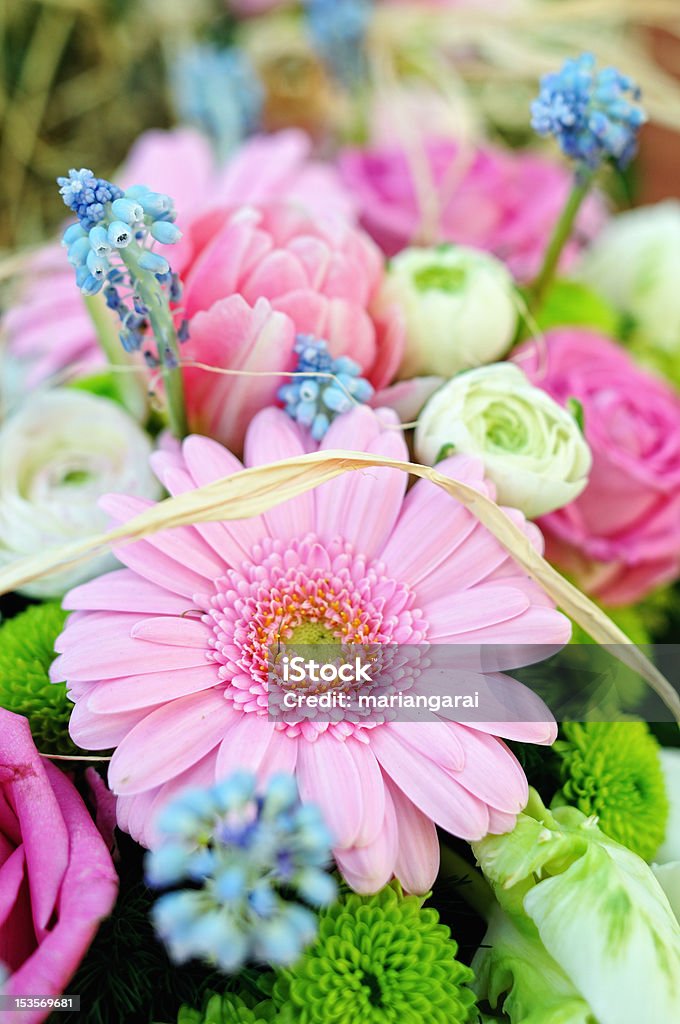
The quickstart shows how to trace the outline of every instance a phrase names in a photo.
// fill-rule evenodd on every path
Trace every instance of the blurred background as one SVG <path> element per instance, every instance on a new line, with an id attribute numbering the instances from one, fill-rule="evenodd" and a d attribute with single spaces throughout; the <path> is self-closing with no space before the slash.
<path id="1" fill-rule="evenodd" d="M 438 128 L 462 138 L 500 138 L 514 145 L 530 142 L 527 110 L 540 74 L 558 65 L 564 56 L 589 48 L 605 63 L 617 63 L 642 85 L 652 122 L 644 129 L 641 156 L 622 194 L 625 202 L 651 201 L 680 192 L 680 2 L 674 0 L 376 0 L 362 58 L 367 66 L 361 89 L 350 88 L 319 59 L 319 25 L 314 48 L 301 4 L 264 0 L 0 0 L 0 177 L 3 199 L 0 216 L 0 251 L 5 269 L 11 253 L 51 236 L 64 215 L 53 180 L 72 166 L 91 166 L 101 175 L 111 175 L 142 131 L 190 120 L 212 136 L 218 154 L 224 156 L 246 130 L 301 125 L 313 136 L 317 149 L 324 153 L 344 141 L 360 141 L 396 94 L 410 93 L 402 111 L 417 122 L 418 97 L 428 91 L 438 96 Z"/>

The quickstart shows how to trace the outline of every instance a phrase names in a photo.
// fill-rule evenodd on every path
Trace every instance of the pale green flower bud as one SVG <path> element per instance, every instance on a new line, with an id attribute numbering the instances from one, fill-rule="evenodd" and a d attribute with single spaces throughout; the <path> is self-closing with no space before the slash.
<path id="1" fill-rule="evenodd" d="M 461 370 L 495 361 L 506 352 L 514 336 L 517 322 L 517 309 L 513 280 L 504 265 L 493 257 L 472 248 L 441 246 L 436 248 L 408 248 L 391 260 L 377 303 L 401 309 L 406 329 L 406 350 L 399 372 L 400 378 L 431 374 L 449 377 Z"/>
<path id="2" fill-rule="evenodd" d="M 498 363 L 462 373 L 440 388 L 429 400 L 420 414 L 415 436 L 415 448 L 418 460 L 432 466 L 442 454 L 462 454 L 477 457 L 484 462 L 486 475 L 496 484 L 498 502 L 520 509 L 532 519 L 564 506 L 576 498 L 586 486 L 592 460 L 590 450 L 575 418 L 543 390 L 532 385 L 524 373 L 513 363 Z"/>
<path id="3" fill-rule="evenodd" d="M 680 278 L 680 203 L 676 199 L 662 202 L 623 213 L 613 218 L 581 260 L 579 275 L 589 286 L 596 289 L 629 319 L 632 337 L 664 352 L 677 354 L 680 350 L 680 290 L 677 283 Z"/>

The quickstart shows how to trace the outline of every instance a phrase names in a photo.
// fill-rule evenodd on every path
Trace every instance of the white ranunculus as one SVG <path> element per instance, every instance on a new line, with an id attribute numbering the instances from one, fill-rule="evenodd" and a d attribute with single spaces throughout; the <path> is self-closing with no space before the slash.
<path id="1" fill-rule="evenodd" d="M 84 538 L 105 529 L 109 518 L 96 504 L 101 496 L 112 491 L 157 498 L 160 488 L 148 465 L 152 442 L 134 420 L 115 402 L 77 389 L 64 388 L 40 393 L 29 399 L 0 428 L 0 565 Z M 75 567 L 46 577 L 22 588 L 21 593 L 42 598 L 59 596 L 74 585 L 116 566 L 114 556 L 107 554 Z"/>
<path id="2" fill-rule="evenodd" d="M 399 372 L 400 379 L 420 375 L 451 376 L 460 370 L 492 362 L 504 354 L 513 339 L 517 323 L 517 307 L 512 278 L 503 264 L 491 256 L 469 247 L 441 246 L 436 248 L 407 248 L 390 261 L 378 303 L 401 309 L 406 329 L 406 350 Z"/>
<path id="3" fill-rule="evenodd" d="M 574 417 L 542 390 L 534 386 L 516 364 L 500 363 L 460 373 L 431 396 L 420 415 L 415 436 L 415 451 L 420 461 L 431 466 L 450 445 L 450 452 L 476 456 L 484 462 L 487 476 L 495 483 L 499 502 L 522 510 L 528 518 L 532 519 L 564 506 L 576 498 L 585 487 L 592 460 L 590 450 Z"/>
<path id="4" fill-rule="evenodd" d="M 619 310 L 631 317 L 633 334 L 639 336 L 665 352 L 679 352 L 680 346 L 680 201 L 668 200 L 623 213 L 613 218 L 582 258 L 578 275 L 604 296 Z"/>

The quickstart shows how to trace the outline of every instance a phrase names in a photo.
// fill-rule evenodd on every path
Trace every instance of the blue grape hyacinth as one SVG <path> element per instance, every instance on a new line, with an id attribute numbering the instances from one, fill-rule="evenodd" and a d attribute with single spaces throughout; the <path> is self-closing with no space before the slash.
<path id="1" fill-rule="evenodd" d="M 248 960 L 279 965 L 291 964 L 317 935 L 317 916 L 308 906 L 320 907 L 332 902 L 336 894 L 336 881 L 324 870 L 330 858 L 331 837 L 316 807 L 301 804 L 293 777 L 276 774 L 260 790 L 252 773 L 238 772 L 210 788 L 188 790 L 164 809 L 157 824 L 164 841 L 146 857 L 147 883 L 153 887 L 177 887 L 157 899 L 152 914 L 155 929 L 177 963 L 197 958 L 217 965 L 226 972 L 235 972 Z"/>
<path id="2" fill-rule="evenodd" d="M 175 244 L 183 235 L 175 223 L 175 208 L 171 198 L 141 185 L 132 186 L 124 192 L 111 182 L 96 177 L 90 169 L 82 168 L 57 179 L 64 202 L 79 218 L 64 231 L 62 242 L 75 272 L 77 286 L 87 296 L 103 292 L 108 306 L 118 314 L 120 322 L 119 339 L 127 352 L 140 350 L 147 328 L 151 325 L 158 348 L 158 357 L 148 352 L 149 362 L 172 366 L 177 362 L 176 342 L 186 338 L 186 327 L 175 330 L 169 304 L 176 304 L 181 296 L 181 285 L 164 255 L 154 251 L 155 244 Z"/>
<path id="3" fill-rule="evenodd" d="M 625 168 L 635 155 L 639 130 L 646 120 L 645 112 L 639 104 L 640 90 L 630 78 L 611 66 L 597 70 L 593 54 L 585 53 L 574 59 L 568 59 L 559 71 L 542 76 L 538 98 L 531 104 L 532 126 L 539 135 L 555 137 L 564 153 L 587 170 L 594 170 L 610 158 L 621 169 Z"/>
<path id="4" fill-rule="evenodd" d="M 333 358 L 328 351 L 327 343 L 310 335 L 298 335 L 294 349 L 298 359 L 295 371 L 298 375 L 279 389 L 278 397 L 283 402 L 288 415 L 302 426 L 310 429 L 313 438 L 318 441 L 322 439 L 334 418 L 352 408 L 355 404 L 367 402 L 373 395 L 374 389 L 368 381 L 360 376 L 361 368 L 355 361 L 345 356 Z"/>
<path id="5" fill-rule="evenodd" d="M 171 69 L 170 79 L 175 106 L 181 119 L 200 128 L 213 142 L 220 160 L 224 160 L 246 136 L 257 130 L 260 123 L 265 90 L 248 55 L 237 47 L 222 48 L 206 43 L 195 43 L 182 48 Z"/>
<path id="6" fill-rule="evenodd" d="M 373 0 L 305 0 L 304 5 L 309 31 L 316 50 L 331 72 L 347 86 L 351 86 L 364 77 L 365 67 L 364 40 L 372 12 Z"/>

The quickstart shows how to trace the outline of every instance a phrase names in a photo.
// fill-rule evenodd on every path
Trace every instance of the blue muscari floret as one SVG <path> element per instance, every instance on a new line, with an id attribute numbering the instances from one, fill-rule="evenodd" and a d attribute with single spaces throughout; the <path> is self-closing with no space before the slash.
<path id="1" fill-rule="evenodd" d="M 531 104 L 532 126 L 542 136 L 553 135 L 566 155 L 575 160 L 584 168 L 594 170 L 607 159 L 612 159 L 618 167 L 625 168 L 636 153 L 638 131 L 646 119 L 645 111 L 638 105 L 640 90 L 631 79 L 610 66 L 596 71 L 594 55 L 585 52 L 577 58 L 567 60 L 559 71 L 542 76 L 539 97 Z"/>
<path id="2" fill-rule="evenodd" d="M 291 964 L 315 937 L 317 926 L 316 915 L 307 907 L 330 904 L 337 894 L 335 880 L 324 870 L 330 858 L 331 837 L 316 807 L 300 803 L 294 779 L 286 775 L 274 775 L 263 788 L 257 787 L 254 775 L 239 771 L 211 788 L 187 790 L 164 809 L 157 822 L 163 841 L 146 858 L 146 882 L 153 887 L 177 887 L 158 898 L 152 912 L 154 926 L 176 963 L 196 958 L 215 964 L 225 971 L 234 973 L 248 960 L 280 965 Z"/>
<path id="3" fill-rule="evenodd" d="M 59 177 L 57 180 L 64 203 L 77 215 L 81 227 L 86 231 L 103 219 L 105 207 L 112 202 L 123 195 L 121 189 L 104 179 L 96 178 L 90 169 L 82 168 L 80 170 L 70 169 L 67 177 Z"/>
<path id="4" fill-rule="evenodd" d="M 332 73 L 349 87 L 362 79 L 365 71 L 364 40 L 372 12 L 373 0 L 304 0 L 308 26 L 315 48 Z"/>
<path id="5" fill-rule="evenodd" d="M 222 48 L 206 43 L 194 43 L 181 50 L 171 70 L 170 79 L 174 102 L 181 120 L 196 125 L 212 139 L 220 159 L 225 159 L 244 137 L 257 130 L 260 124 L 264 94 L 264 89 L 247 54 L 239 48 Z"/>
<path id="6" fill-rule="evenodd" d="M 68 177 L 58 178 L 61 194 L 66 205 L 78 215 L 78 223 L 69 226 L 62 235 L 69 262 L 74 266 L 77 285 L 85 295 L 94 295 L 103 290 L 108 307 L 116 312 L 121 322 L 119 337 L 125 351 L 134 352 L 141 348 L 148 326 L 152 327 L 161 362 L 167 366 L 177 366 L 176 341 L 182 342 L 188 339 L 188 326 L 185 320 L 175 331 L 170 304 L 176 305 L 181 299 L 181 285 L 165 257 L 149 248 L 155 243 L 173 244 L 183 236 L 176 226 L 174 204 L 170 197 L 136 184 L 124 192 L 114 184 L 95 177 L 91 170 L 69 170 Z"/>
<path id="7" fill-rule="evenodd" d="M 295 371 L 299 375 L 278 389 L 278 398 L 285 404 L 285 411 L 299 424 L 310 429 L 313 438 L 318 441 L 324 436 L 331 422 L 337 415 L 346 412 L 358 403 L 364 403 L 372 397 L 374 390 L 370 383 L 360 376 L 361 368 L 356 362 L 345 356 L 334 359 L 329 353 L 326 342 L 309 335 L 298 335 L 294 349 L 299 359 Z M 329 379 L 330 374 L 334 374 L 335 380 Z"/>

